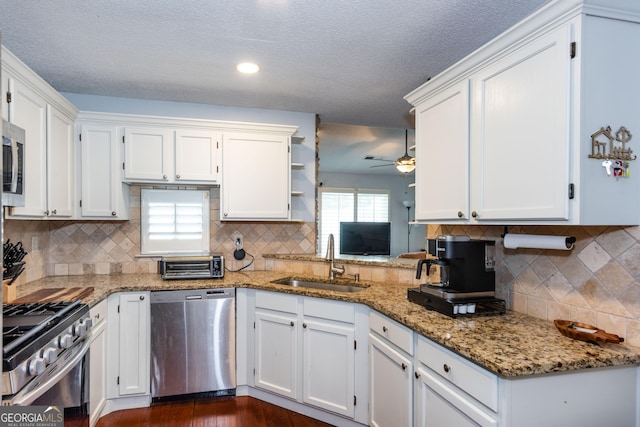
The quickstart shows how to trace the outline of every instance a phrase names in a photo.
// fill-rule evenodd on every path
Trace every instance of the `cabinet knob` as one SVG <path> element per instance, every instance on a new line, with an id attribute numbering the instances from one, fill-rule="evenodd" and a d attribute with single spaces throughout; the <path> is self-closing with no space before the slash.
<path id="1" fill-rule="evenodd" d="M 292 321 L 290 321 L 290 326 L 293 327 L 294 326 L 294 322 Z"/>
<path id="2" fill-rule="evenodd" d="M 116 211 L 112 211 L 111 215 L 113 216 L 117 216 L 117 215 Z"/>
<path id="3" fill-rule="evenodd" d="M 417 372 L 414 372 L 414 375 L 417 380 L 418 378 L 419 380 L 420 376 L 419 372 L 415 371 Z"/>
<path id="4" fill-rule="evenodd" d="M 478 217 L 478 213 L 476 211 L 472 211 L 472 214 L 471 214 L 473 218 L 477 218 Z"/>
<path id="5" fill-rule="evenodd" d="M 403 362 L 401 365 L 403 371 L 405 371 L 407 367 L 407 365 Z"/>
<path id="6" fill-rule="evenodd" d="M 382 327 L 383 332 L 385 332 L 385 334 L 388 330 L 389 329 L 385 326 Z"/>
<path id="7" fill-rule="evenodd" d="M 462 211 L 458 211 L 457 216 L 459 217 L 457 218 L 462 218 L 464 215 Z"/>
<path id="8" fill-rule="evenodd" d="M 307 324 L 305 323 L 304 322 L 302 326 L 304 327 L 302 328 L 307 328 Z"/>
<path id="9" fill-rule="evenodd" d="M 44 213 L 45 216 L 48 216 L 50 214 L 49 210 L 45 210 Z"/>
<path id="10" fill-rule="evenodd" d="M 226 217 L 227 215 L 228 217 L 228 213 L 224 212 L 226 213 L 222 214 Z"/>
<path id="11" fill-rule="evenodd" d="M 138 298 L 142 301 L 142 299 L 143 301 L 145 297 L 142 295 Z"/>
<path id="12" fill-rule="evenodd" d="M 444 364 L 443 366 L 443 370 L 447 373 L 449 373 L 451 370 L 451 368 L 448 364 Z"/>
<path id="13" fill-rule="evenodd" d="M 180 175 L 177 174 L 176 177 L 176 179 L 180 179 Z"/>
<path id="14" fill-rule="evenodd" d="M 166 180 L 167 179 L 167 175 L 163 175 L 163 179 Z"/>
<path id="15" fill-rule="evenodd" d="M 52 215 L 56 215 L 57 214 L 57 210 L 52 210 L 51 213 Z"/>

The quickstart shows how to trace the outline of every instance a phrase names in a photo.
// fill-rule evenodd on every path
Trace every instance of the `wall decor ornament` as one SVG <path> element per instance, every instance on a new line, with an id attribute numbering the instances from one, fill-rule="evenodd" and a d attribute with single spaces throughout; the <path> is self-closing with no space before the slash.
<path id="1" fill-rule="evenodd" d="M 592 151 L 588 158 L 603 159 L 602 165 L 605 169 L 608 176 L 613 176 L 617 178 L 630 176 L 630 166 L 629 161 L 635 160 L 637 157 L 627 144 L 632 138 L 631 132 L 622 125 L 615 134 L 612 134 L 611 127 L 607 126 L 606 128 L 602 127 L 597 131 L 591 135 L 591 139 Z"/>

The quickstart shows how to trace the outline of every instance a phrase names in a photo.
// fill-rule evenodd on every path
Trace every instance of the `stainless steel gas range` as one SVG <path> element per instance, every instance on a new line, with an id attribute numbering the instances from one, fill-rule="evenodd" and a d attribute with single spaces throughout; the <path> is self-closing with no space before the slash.
<path id="1" fill-rule="evenodd" d="M 79 418 L 88 420 L 89 386 L 89 337 L 92 324 L 88 306 L 78 302 L 57 302 L 3 305 L 3 352 L 2 405 L 40 405 L 57 406 L 65 411 L 65 420 Z"/>

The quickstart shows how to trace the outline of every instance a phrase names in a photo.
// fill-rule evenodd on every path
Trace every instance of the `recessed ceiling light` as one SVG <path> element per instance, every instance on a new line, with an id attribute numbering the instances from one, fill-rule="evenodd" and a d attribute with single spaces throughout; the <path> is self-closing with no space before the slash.
<path id="1" fill-rule="evenodd" d="M 239 63 L 236 67 L 237 71 L 247 74 L 252 74 L 257 73 L 260 69 L 260 68 L 257 64 L 249 62 L 242 62 L 244 63 Z"/>

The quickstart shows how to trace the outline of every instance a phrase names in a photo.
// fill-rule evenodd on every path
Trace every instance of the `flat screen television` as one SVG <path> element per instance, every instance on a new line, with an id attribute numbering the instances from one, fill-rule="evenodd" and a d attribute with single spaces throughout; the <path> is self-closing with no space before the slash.
<path id="1" fill-rule="evenodd" d="M 340 222 L 340 253 L 351 255 L 390 255 L 390 222 Z"/>

